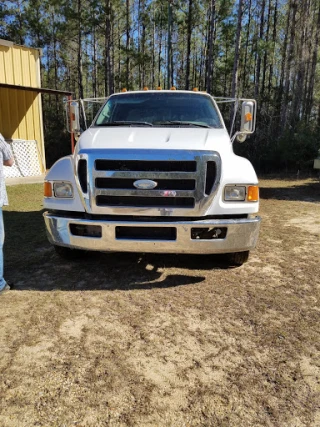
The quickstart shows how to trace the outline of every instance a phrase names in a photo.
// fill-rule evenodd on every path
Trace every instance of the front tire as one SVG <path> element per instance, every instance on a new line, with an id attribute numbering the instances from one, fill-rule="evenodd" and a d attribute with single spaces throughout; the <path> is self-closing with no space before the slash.
<path id="1" fill-rule="evenodd" d="M 230 264 L 236 266 L 240 266 L 247 262 L 249 257 L 249 251 L 246 251 L 242 252 L 237 252 L 229 254 L 229 260 Z"/>
<path id="2" fill-rule="evenodd" d="M 66 260 L 76 260 L 82 257 L 84 253 L 84 251 L 79 250 L 61 246 L 54 245 L 54 248 L 57 254 L 62 258 Z"/>

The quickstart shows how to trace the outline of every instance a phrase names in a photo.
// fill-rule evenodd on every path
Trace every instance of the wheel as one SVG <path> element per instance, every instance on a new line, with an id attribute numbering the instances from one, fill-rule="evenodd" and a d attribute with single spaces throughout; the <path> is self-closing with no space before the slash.
<path id="1" fill-rule="evenodd" d="M 78 259 L 82 257 L 84 253 L 84 251 L 69 248 L 61 246 L 54 245 L 54 248 L 57 254 L 62 258 L 66 260 L 74 260 Z"/>
<path id="2" fill-rule="evenodd" d="M 249 251 L 245 251 L 243 252 L 237 252 L 229 254 L 229 260 L 230 264 L 237 266 L 241 266 L 243 264 L 248 261 L 249 255 Z"/>

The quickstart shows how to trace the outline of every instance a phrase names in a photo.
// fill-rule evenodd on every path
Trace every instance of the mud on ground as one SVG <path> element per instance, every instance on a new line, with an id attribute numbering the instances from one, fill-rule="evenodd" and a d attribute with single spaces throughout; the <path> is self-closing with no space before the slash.
<path id="1" fill-rule="evenodd" d="M 5 213 L 7 231 L 6 256 L 7 278 L 15 283 L 16 289 L 0 296 L 0 426 L 269 426 L 296 427 L 320 425 L 320 238 L 320 183 L 312 179 L 297 181 L 261 181 L 261 214 L 263 221 L 258 247 L 251 255 L 248 263 L 239 268 L 229 268 L 222 257 L 131 254 L 96 254 L 78 263 L 61 261 L 45 239 L 41 215 L 41 186 L 35 186 L 36 201 L 24 211 L 14 201 L 17 194 L 11 193 L 12 204 Z M 37 226 L 37 234 L 27 234 Z"/>

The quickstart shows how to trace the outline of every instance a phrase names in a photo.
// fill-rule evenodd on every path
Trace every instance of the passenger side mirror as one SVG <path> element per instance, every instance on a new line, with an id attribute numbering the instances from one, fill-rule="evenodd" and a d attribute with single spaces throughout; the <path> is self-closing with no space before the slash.
<path id="1" fill-rule="evenodd" d="M 253 133 L 255 129 L 256 117 L 256 102 L 252 100 L 248 101 L 244 101 L 242 104 L 241 113 L 241 123 L 240 134 L 249 134 Z"/>
<path id="2" fill-rule="evenodd" d="M 79 107 L 79 103 L 75 101 L 72 101 L 70 104 L 70 132 L 74 133 L 76 135 L 80 133 L 80 120 Z"/>

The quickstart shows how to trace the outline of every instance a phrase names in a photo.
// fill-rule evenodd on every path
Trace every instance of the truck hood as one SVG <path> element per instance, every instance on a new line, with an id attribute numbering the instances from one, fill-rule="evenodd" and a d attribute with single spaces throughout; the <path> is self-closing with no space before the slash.
<path id="1" fill-rule="evenodd" d="M 222 152 L 231 150 L 231 144 L 229 136 L 225 129 L 185 128 L 165 128 L 159 127 L 155 128 L 135 127 L 117 127 L 113 128 L 90 128 L 82 134 L 77 145 L 78 151 L 85 151 L 89 149 L 169 149 L 192 150 L 205 150 Z"/>

